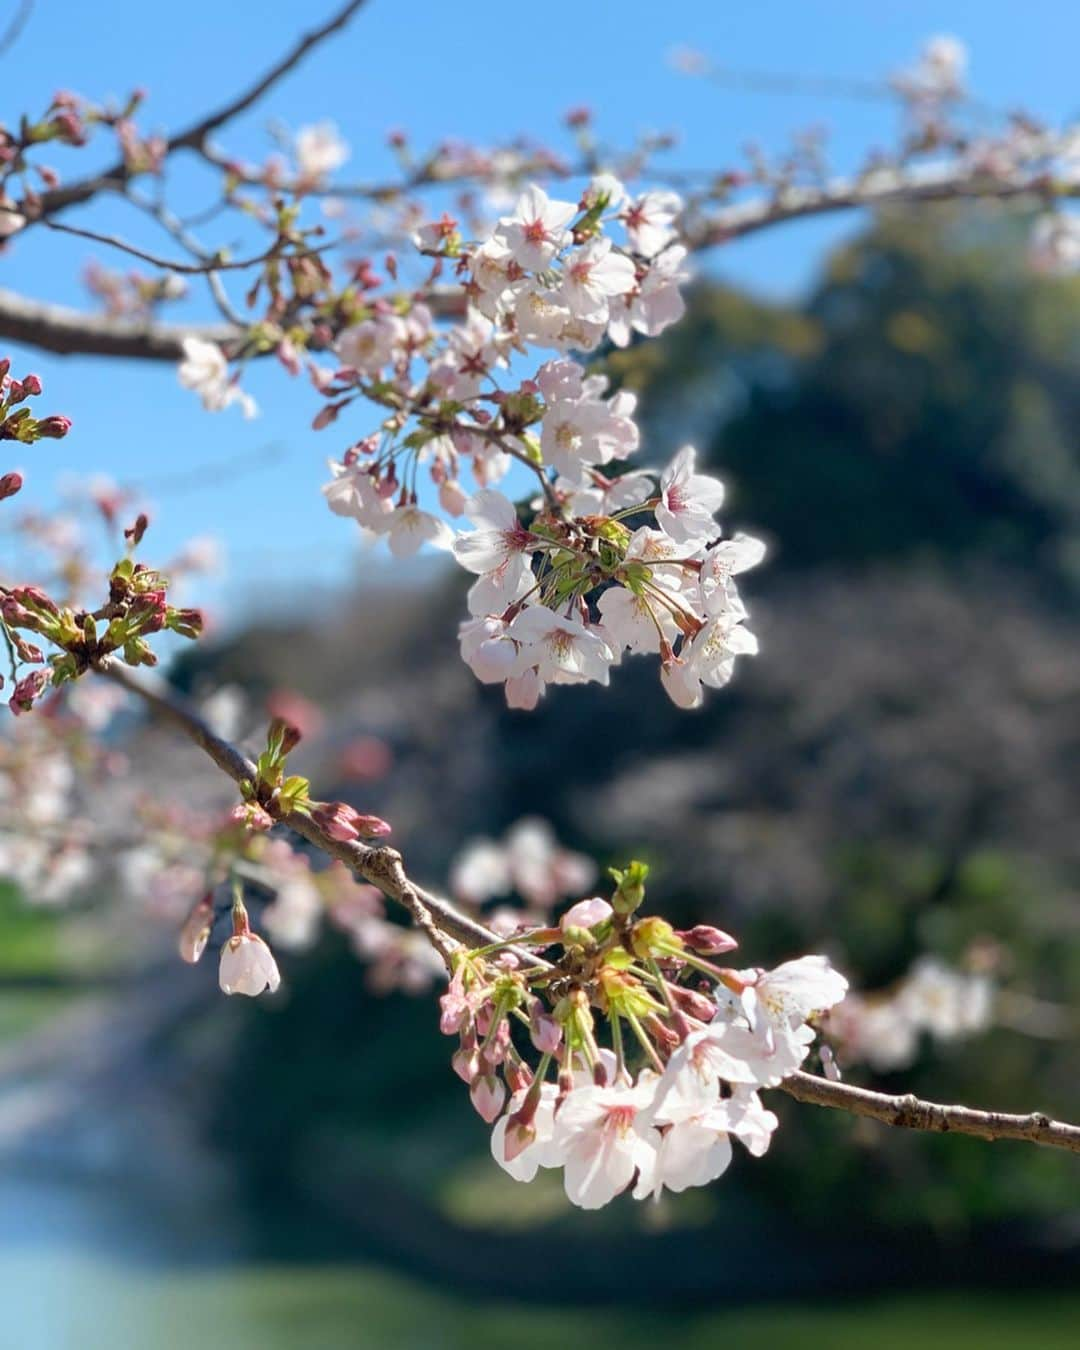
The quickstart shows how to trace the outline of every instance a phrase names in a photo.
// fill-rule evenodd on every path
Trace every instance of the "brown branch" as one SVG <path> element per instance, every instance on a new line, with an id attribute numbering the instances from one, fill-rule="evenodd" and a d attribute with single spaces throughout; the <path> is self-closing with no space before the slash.
<path id="1" fill-rule="evenodd" d="M 963 166 L 944 171 L 915 175 L 903 170 L 880 170 L 864 179 L 839 179 L 822 188 L 789 188 L 776 195 L 726 207 L 689 224 L 682 240 L 692 251 L 701 251 L 782 223 L 852 209 L 964 199 L 1004 200 L 1049 195 L 1060 198 L 1080 196 L 1080 184 L 1046 183 L 1029 178 L 1005 180 Z M 0 335 L 59 353 L 81 352 L 149 359 L 179 359 L 181 338 L 190 335 L 225 343 L 241 336 L 238 330 L 197 326 L 189 328 L 82 315 L 78 311 L 47 305 L 0 290 Z M 462 288 L 446 285 L 423 297 L 437 317 L 461 317 L 466 306 Z"/>
<path id="2" fill-rule="evenodd" d="M 468 946 L 482 946 L 501 941 L 498 936 L 482 924 L 456 910 L 451 904 L 427 892 L 408 877 L 400 853 L 395 849 L 333 839 L 308 816 L 295 812 L 284 817 L 281 822 L 332 858 L 340 861 L 405 908 L 446 960 L 453 946 L 447 936 Z M 234 783 L 255 782 L 256 765 L 236 747 L 215 734 L 202 718 L 181 699 L 164 687 L 155 687 L 117 662 L 112 662 L 100 672 L 143 700 L 153 713 L 184 732 Z M 534 953 L 518 952 L 533 967 L 539 963 Z"/>
<path id="3" fill-rule="evenodd" d="M 244 92 L 167 140 L 165 148 L 166 156 L 181 148 L 200 150 L 213 132 L 251 107 L 299 63 L 313 48 L 345 26 L 367 0 L 350 0 L 325 23 L 300 38 L 276 64 Z M 100 174 L 70 183 L 40 194 L 32 209 L 24 211 L 34 221 L 49 217 L 64 209 L 87 201 L 104 191 L 121 190 L 133 175 L 122 160 Z"/>
<path id="4" fill-rule="evenodd" d="M 821 187 L 787 187 L 773 196 L 757 198 L 721 209 L 688 228 L 681 240 L 691 251 L 699 251 L 740 238 L 770 226 L 846 210 L 956 200 L 1007 200 L 1023 197 L 1075 197 L 1080 195 L 1080 184 L 1034 179 L 1029 174 L 1006 179 L 976 168 L 948 165 L 919 171 L 879 168 L 862 178 L 836 179 Z"/>
<path id="5" fill-rule="evenodd" d="M 183 338 L 195 337 L 225 345 L 240 338 L 244 330 L 221 324 L 212 325 L 172 324 L 146 320 L 92 315 L 67 307 L 30 299 L 0 288 L 0 338 L 21 343 L 61 355 L 84 354 L 176 362 L 181 359 Z"/>
<path id="6" fill-rule="evenodd" d="M 923 1101 L 912 1095 L 892 1096 L 796 1071 L 778 1087 L 800 1102 L 841 1110 L 897 1127 L 929 1132 L 963 1134 L 989 1140 L 1007 1139 L 1031 1142 L 1080 1153 L 1080 1126 L 1055 1121 L 1041 1113 L 1017 1115 Z M 401 854 L 392 848 L 333 840 L 309 817 L 294 812 L 281 821 L 329 856 L 340 861 L 406 909 L 447 963 L 456 942 L 470 948 L 500 941 L 494 933 L 447 902 L 425 891 L 408 877 Z M 220 737 L 183 700 L 165 687 L 154 687 L 114 660 L 100 671 L 145 702 L 152 712 L 187 734 L 234 782 L 254 781 L 255 764 L 238 749 Z M 508 948 L 531 966 L 546 965 L 535 953 L 512 947 Z"/>
<path id="7" fill-rule="evenodd" d="M 88 314 L 72 308 L 31 299 L 0 288 L 0 337 L 61 355 L 78 354 L 113 356 L 145 360 L 177 361 L 181 359 L 183 338 L 193 337 L 227 346 L 244 338 L 244 328 L 225 324 L 180 324 Z M 464 294 L 459 288 L 445 287 L 426 295 L 425 302 L 437 317 L 461 317 L 464 313 Z"/>
<path id="8" fill-rule="evenodd" d="M 891 1126 L 928 1132 L 964 1134 L 992 1141 L 1002 1139 L 1033 1142 L 1080 1154 L 1080 1127 L 1050 1119 L 1047 1115 L 1038 1112 L 1022 1115 L 980 1110 L 958 1105 L 944 1105 L 919 1099 L 910 1094 L 895 1096 L 836 1082 L 803 1072 L 797 1072 L 778 1085 L 781 1089 L 800 1102 L 823 1106 L 874 1119 Z"/>

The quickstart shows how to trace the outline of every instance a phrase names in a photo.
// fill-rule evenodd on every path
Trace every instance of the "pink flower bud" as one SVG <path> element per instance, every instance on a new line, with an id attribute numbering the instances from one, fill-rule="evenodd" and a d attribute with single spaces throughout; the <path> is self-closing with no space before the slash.
<path id="1" fill-rule="evenodd" d="M 23 486 L 23 477 L 16 471 L 11 471 L 0 476 L 0 501 L 9 498 L 17 494 Z"/>
<path id="2" fill-rule="evenodd" d="M 38 421 L 37 430 L 40 437 L 51 439 L 61 439 L 67 435 L 72 425 L 71 419 L 62 415 L 54 415 Z"/>
<path id="3" fill-rule="evenodd" d="M 470 1098 L 475 1109 L 486 1123 L 493 1124 L 501 1112 L 506 1099 L 506 1089 L 502 1082 L 493 1074 L 488 1073 L 477 1077 L 470 1086 Z"/>
<path id="4" fill-rule="evenodd" d="M 24 396 L 37 396 L 41 394 L 43 387 L 41 379 L 38 375 L 32 373 L 24 376 L 21 382 Z"/>
<path id="5" fill-rule="evenodd" d="M 467 1084 L 471 1084 L 477 1076 L 478 1070 L 478 1059 L 475 1048 L 462 1047 L 452 1055 L 451 1065 L 455 1073 Z"/>
<path id="6" fill-rule="evenodd" d="M 312 818 L 331 838 L 341 842 L 351 842 L 361 836 L 370 837 L 381 837 L 391 833 L 392 827 L 379 817 L 359 813 L 345 802 L 319 803 L 312 811 Z"/>
<path id="7" fill-rule="evenodd" d="M 230 811 L 228 817 L 231 822 L 251 831 L 260 832 L 268 831 L 274 824 L 273 819 L 261 805 L 256 802 L 237 803 Z"/>
<path id="8" fill-rule="evenodd" d="M 533 1120 L 526 1122 L 519 1119 L 520 1112 L 508 1119 L 504 1140 L 504 1156 L 506 1161 L 510 1162 L 535 1142 L 537 1134 L 536 1126 Z"/>
<path id="9" fill-rule="evenodd" d="M 213 903 L 211 894 L 207 893 L 196 903 L 181 929 L 179 937 L 179 952 L 182 960 L 193 964 L 198 962 L 206 947 L 211 931 L 213 916 Z"/>
<path id="10" fill-rule="evenodd" d="M 671 982 L 668 986 L 668 994 L 674 1004 L 681 1012 L 702 1022 L 710 1022 L 716 1011 L 716 1004 L 703 993 Z"/>
<path id="11" fill-rule="evenodd" d="M 18 681 L 9 700 L 9 707 L 15 715 L 30 711 L 34 702 L 48 686 L 51 680 L 51 672 L 42 670 L 34 670 Z"/>
<path id="12" fill-rule="evenodd" d="M 530 1010 L 530 1037 L 535 1048 L 542 1054 L 558 1052 L 562 1039 L 562 1029 L 558 1022 L 549 1014 L 543 1011 L 538 999 Z"/>
<path id="13" fill-rule="evenodd" d="M 570 927 L 590 929 L 611 917 L 614 911 L 609 903 L 598 897 L 594 897 L 577 902 L 561 916 L 560 927 L 565 931 Z"/>
<path id="14" fill-rule="evenodd" d="M 678 936 L 694 951 L 702 955 L 719 955 L 735 949 L 738 945 L 737 939 L 711 925 L 699 924 L 687 930 L 678 930 Z"/>

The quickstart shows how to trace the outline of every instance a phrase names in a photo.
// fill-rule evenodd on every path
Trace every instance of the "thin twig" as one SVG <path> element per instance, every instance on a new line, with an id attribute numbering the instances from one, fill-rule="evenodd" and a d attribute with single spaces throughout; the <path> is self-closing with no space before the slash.
<path id="1" fill-rule="evenodd" d="M 200 150 L 213 132 L 252 106 L 299 63 L 312 49 L 346 25 L 367 0 L 350 0 L 326 22 L 300 38 L 278 62 L 244 92 L 166 140 L 165 156 L 181 148 Z M 73 182 L 40 194 L 29 213 L 31 225 L 71 206 L 85 202 L 104 191 L 122 189 L 133 174 L 122 159 L 100 175 Z"/>
<path id="2" fill-rule="evenodd" d="M 6 29 L 0 37 L 0 56 L 6 55 L 15 45 L 32 13 L 34 6 L 34 0 L 22 0 Z"/>
<path id="3" fill-rule="evenodd" d="M 115 235 L 107 234 L 46 219 L 43 223 L 51 230 L 72 235 L 121 250 L 159 269 L 184 275 L 206 275 L 216 271 L 245 270 L 275 258 L 285 261 L 304 258 L 326 252 L 336 247 L 339 240 L 289 253 L 285 252 L 283 242 L 279 239 L 267 250 L 246 259 L 228 260 L 217 254 L 197 263 L 166 259 L 142 249 Z"/>

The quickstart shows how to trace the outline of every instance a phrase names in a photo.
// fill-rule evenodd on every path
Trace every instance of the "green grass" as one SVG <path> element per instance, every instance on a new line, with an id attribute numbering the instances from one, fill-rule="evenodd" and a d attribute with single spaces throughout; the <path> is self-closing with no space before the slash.
<path id="1" fill-rule="evenodd" d="M 666 1316 L 618 1310 L 550 1310 L 458 1300 L 368 1268 L 242 1267 L 210 1273 L 160 1273 L 72 1258 L 44 1252 L 0 1261 L 6 1299 L 5 1321 L 20 1350 L 326 1350 L 545 1350 L 564 1344 L 598 1350 L 651 1350 L 668 1345 L 690 1350 L 912 1350 L 1016 1350 L 1074 1350 L 1080 1342 L 1080 1294 L 958 1294 L 808 1306 L 794 1305 Z"/>

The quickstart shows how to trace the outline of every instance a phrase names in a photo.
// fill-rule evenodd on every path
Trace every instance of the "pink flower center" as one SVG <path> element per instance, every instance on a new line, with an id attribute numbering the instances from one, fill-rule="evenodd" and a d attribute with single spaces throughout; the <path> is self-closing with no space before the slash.
<path id="1" fill-rule="evenodd" d="M 636 1107 L 623 1105 L 608 1108 L 605 1126 L 609 1132 L 625 1135 L 632 1128 L 637 1112 Z"/>

